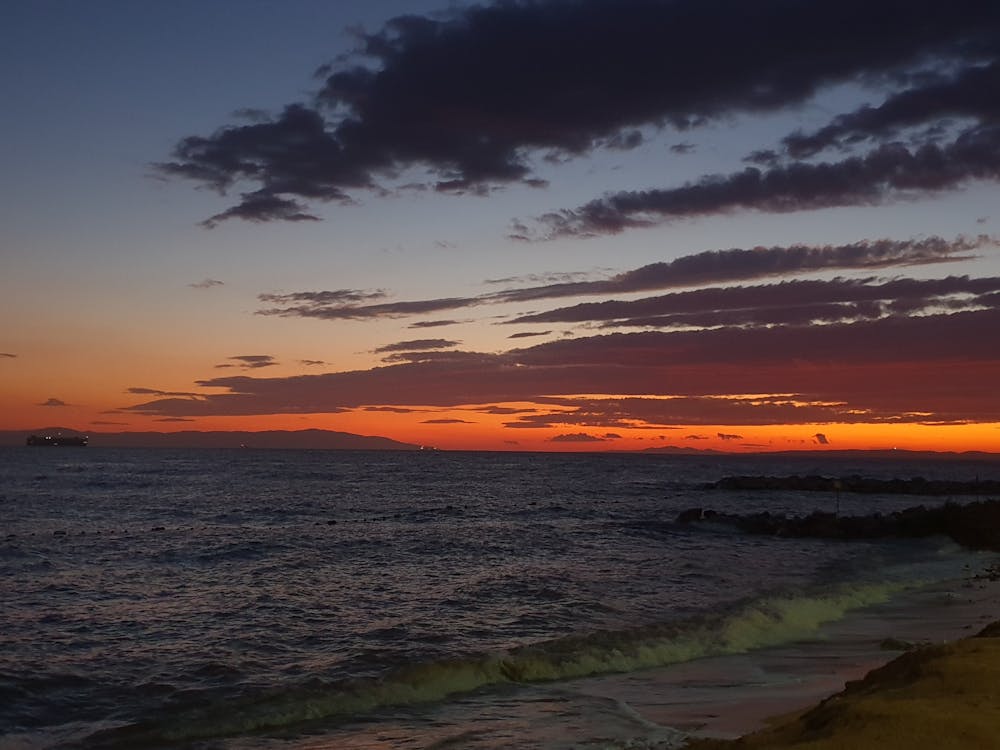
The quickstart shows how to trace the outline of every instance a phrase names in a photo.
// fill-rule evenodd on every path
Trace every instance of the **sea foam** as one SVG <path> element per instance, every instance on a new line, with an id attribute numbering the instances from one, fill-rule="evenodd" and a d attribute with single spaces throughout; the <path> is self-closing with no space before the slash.
<path id="1" fill-rule="evenodd" d="M 895 582 L 842 585 L 824 593 L 763 598 L 747 602 L 722 616 L 615 631 L 598 631 L 545 641 L 496 654 L 407 665 L 379 679 L 319 681 L 273 688 L 230 701 L 212 701 L 209 695 L 200 708 L 96 733 L 87 740 L 91 746 L 124 747 L 236 736 L 253 732 L 280 730 L 315 721 L 342 721 L 362 717 L 380 709 L 432 703 L 454 696 L 500 685 L 547 682 L 660 667 L 703 657 L 738 653 L 809 637 L 823 624 L 840 618 L 852 610 L 887 601 L 893 593 L 915 585 Z"/>

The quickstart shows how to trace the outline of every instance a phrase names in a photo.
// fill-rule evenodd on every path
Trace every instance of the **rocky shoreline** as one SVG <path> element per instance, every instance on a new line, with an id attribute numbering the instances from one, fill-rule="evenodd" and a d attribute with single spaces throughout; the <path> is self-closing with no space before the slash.
<path id="1" fill-rule="evenodd" d="M 953 480 L 928 480 L 922 477 L 906 479 L 896 478 L 888 480 L 866 478 L 856 475 L 835 478 L 815 475 L 803 476 L 794 475 L 785 477 L 765 476 L 737 476 L 727 477 L 705 486 L 706 489 L 791 491 L 814 492 L 841 492 L 871 494 L 900 494 L 941 497 L 962 496 L 1000 496 L 1000 480 L 957 481 Z"/>
<path id="2" fill-rule="evenodd" d="M 790 516 L 765 512 L 750 514 L 723 513 L 703 508 L 691 508 L 679 513 L 675 522 L 679 524 L 705 523 L 730 526 L 747 533 L 773 536 L 844 539 L 914 538 L 943 535 L 970 549 L 1000 551 L 1000 499 L 987 499 L 964 504 L 950 502 L 930 507 L 920 505 L 890 513 L 876 513 L 860 516 L 845 516 L 826 511 L 815 511 L 805 516 Z M 930 482 L 922 479 L 900 480 L 864 480 L 856 483 L 849 478 L 835 480 L 816 477 L 730 477 L 713 484 L 711 488 L 738 489 L 825 491 L 841 486 L 845 491 L 890 492 L 886 487 L 895 487 L 897 492 L 932 495 L 949 494 L 1000 494 L 1000 482 Z"/>

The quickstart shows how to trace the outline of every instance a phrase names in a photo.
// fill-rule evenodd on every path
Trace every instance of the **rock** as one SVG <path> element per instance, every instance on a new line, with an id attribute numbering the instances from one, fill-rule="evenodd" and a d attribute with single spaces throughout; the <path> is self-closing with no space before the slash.
<path id="1" fill-rule="evenodd" d="M 786 517 L 765 512 L 745 515 L 725 514 L 699 508 L 688 509 L 677 516 L 677 523 L 715 523 L 729 525 L 751 534 L 778 536 L 835 539 L 914 538 L 938 535 L 947 536 L 967 548 L 1000 551 L 1000 500 L 991 500 L 961 505 L 949 503 L 936 507 L 915 506 L 886 516 L 877 513 L 865 516 L 838 516 L 829 512 L 817 511 L 805 517 Z"/>
<path id="2" fill-rule="evenodd" d="M 871 494 L 906 494 L 932 496 L 976 495 L 983 496 L 1000 495 L 1000 481 L 994 480 L 957 481 L 939 480 L 928 480 L 920 476 L 907 479 L 895 478 L 890 480 L 870 479 L 856 475 L 834 478 L 811 475 L 803 477 L 795 475 L 785 477 L 763 476 L 740 476 L 726 477 L 706 486 L 707 489 L 825 492 L 845 492 Z"/>

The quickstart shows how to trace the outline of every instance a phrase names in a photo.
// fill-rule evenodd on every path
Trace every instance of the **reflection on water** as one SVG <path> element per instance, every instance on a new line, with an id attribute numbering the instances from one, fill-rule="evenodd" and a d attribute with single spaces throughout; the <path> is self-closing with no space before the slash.
<path id="1" fill-rule="evenodd" d="M 703 506 L 731 512 L 809 512 L 829 498 L 799 494 L 707 491 L 702 486 L 727 474 L 812 473 L 955 478 L 996 473 L 990 466 L 851 464 L 815 466 L 815 458 L 777 463 L 757 459 L 614 455 L 91 449 L 80 451 L 4 449 L 0 466 L 0 591 L 5 648 L 0 653 L 0 729 L 47 747 L 59 736 L 89 736 L 99 728 L 128 727 L 102 736 L 124 747 L 137 736 L 183 743 L 183 727 L 211 726 L 230 743 L 294 742 L 242 736 L 256 728 L 300 735 L 318 720 L 325 730 L 364 716 L 386 739 L 452 715 L 424 740 L 475 748 L 506 734 L 552 748 L 561 741 L 544 726 L 579 726 L 578 739 L 612 726 L 670 743 L 673 729 L 633 726 L 646 720 L 616 697 L 566 698 L 559 687 L 582 675 L 643 669 L 696 656 L 797 638 L 856 606 L 881 600 L 908 581 L 956 576 L 971 557 L 943 541 L 841 543 L 746 536 L 727 530 L 675 526 L 678 511 Z M 842 512 L 891 511 L 914 503 L 901 496 L 843 496 Z M 482 722 L 475 729 L 456 718 L 464 706 L 474 706 Z M 414 718 L 429 705 L 437 706 L 437 719 Z"/>

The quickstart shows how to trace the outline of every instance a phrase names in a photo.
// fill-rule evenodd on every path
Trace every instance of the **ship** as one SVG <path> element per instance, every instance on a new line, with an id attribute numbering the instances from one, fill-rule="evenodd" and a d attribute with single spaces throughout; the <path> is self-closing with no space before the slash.
<path id="1" fill-rule="evenodd" d="M 29 446 L 69 446 L 84 447 L 88 445 L 88 437 L 80 435 L 30 435 L 25 442 Z"/>

